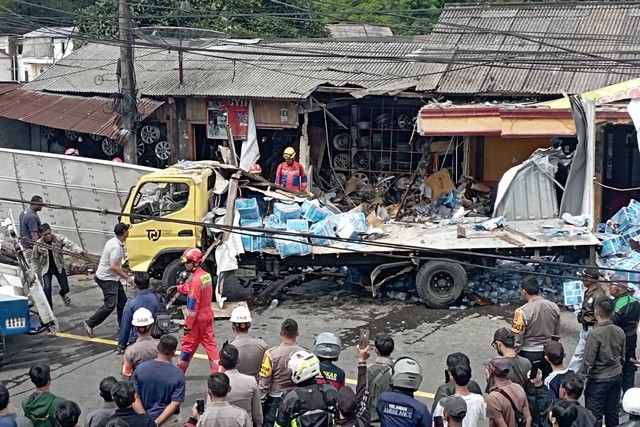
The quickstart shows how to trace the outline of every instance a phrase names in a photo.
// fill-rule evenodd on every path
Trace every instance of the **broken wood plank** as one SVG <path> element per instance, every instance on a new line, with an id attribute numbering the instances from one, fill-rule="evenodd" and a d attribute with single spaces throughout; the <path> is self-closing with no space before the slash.
<path id="1" fill-rule="evenodd" d="M 537 239 L 531 236 L 517 230 L 516 230 L 509 226 L 505 226 L 504 229 L 505 230 L 509 232 L 533 241 L 537 241 Z"/>

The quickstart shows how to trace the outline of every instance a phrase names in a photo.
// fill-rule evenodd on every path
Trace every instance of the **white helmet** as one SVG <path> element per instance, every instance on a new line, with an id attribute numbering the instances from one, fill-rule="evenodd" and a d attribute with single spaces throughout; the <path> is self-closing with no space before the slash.
<path id="1" fill-rule="evenodd" d="M 294 352 L 289 358 L 288 367 L 291 371 L 291 378 L 294 383 L 298 384 L 306 380 L 317 377 L 320 373 L 320 363 L 318 358 L 313 354 L 305 350 Z"/>
<path id="2" fill-rule="evenodd" d="M 245 306 L 240 305 L 234 308 L 231 313 L 230 320 L 233 323 L 251 323 L 252 319 L 251 317 L 250 310 Z"/>
<path id="3" fill-rule="evenodd" d="M 415 391 L 419 389 L 422 381 L 422 370 L 419 364 L 414 359 L 407 357 L 403 357 L 395 361 L 392 370 L 392 386 L 397 387 L 404 388 Z"/>
<path id="4" fill-rule="evenodd" d="M 149 326 L 154 323 L 154 319 L 151 311 L 143 307 L 136 310 L 133 315 L 132 321 L 131 325 L 138 327 Z"/>
<path id="5" fill-rule="evenodd" d="M 331 360 L 338 360 L 341 350 L 342 343 L 340 338 L 336 334 L 332 332 L 324 332 L 319 334 L 315 341 L 314 354 L 319 357 Z"/>
<path id="6" fill-rule="evenodd" d="M 636 387 L 627 390 L 624 395 L 622 400 L 622 404 L 623 410 L 629 414 L 638 416 L 640 413 L 640 388 Z"/>

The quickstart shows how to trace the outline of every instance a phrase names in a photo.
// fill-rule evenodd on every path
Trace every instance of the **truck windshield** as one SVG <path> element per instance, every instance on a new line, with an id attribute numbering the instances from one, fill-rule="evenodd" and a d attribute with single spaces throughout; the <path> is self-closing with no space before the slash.
<path id="1" fill-rule="evenodd" d="M 189 185 L 182 183 L 154 182 L 148 182 L 139 188 L 133 203 L 132 215 L 137 215 L 144 216 L 141 218 L 131 217 L 131 223 L 139 223 L 148 220 L 146 217 L 157 217 L 164 216 L 179 211 L 185 207 L 189 198 Z"/>

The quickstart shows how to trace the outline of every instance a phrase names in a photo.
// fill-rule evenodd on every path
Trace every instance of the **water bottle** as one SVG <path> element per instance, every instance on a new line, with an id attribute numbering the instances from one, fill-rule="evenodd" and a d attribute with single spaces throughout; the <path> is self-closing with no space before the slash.
<path id="1" fill-rule="evenodd" d="M 274 309 L 278 306 L 279 302 L 278 299 L 273 299 L 269 306 L 269 309 Z"/>

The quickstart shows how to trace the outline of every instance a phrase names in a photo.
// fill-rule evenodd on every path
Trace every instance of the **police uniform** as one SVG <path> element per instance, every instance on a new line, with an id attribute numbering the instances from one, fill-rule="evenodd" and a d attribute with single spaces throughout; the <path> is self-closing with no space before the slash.
<path id="1" fill-rule="evenodd" d="M 250 417 L 244 410 L 230 404 L 230 403 L 226 401 L 224 402 L 213 402 L 207 406 L 204 413 L 199 419 L 197 425 L 199 427 L 252 427 Z"/>
<path id="2" fill-rule="evenodd" d="M 236 369 L 243 374 L 253 376 L 258 382 L 260 377 L 259 374 L 264 354 L 268 347 L 266 343 L 263 339 L 252 336 L 248 334 L 238 335 L 231 343 L 237 348 L 239 356 L 239 361 Z"/>
<path id="3" fill-rule="evenodd" d="M 244 410 L 248 413 L 254 426 L 259 427 L 263 427 L 263 417 L 262 406 L 260 398 L 260 394 L 256 380 L 251 376 L 242 374 L 237 369 L 225 370 L 225 374 L 228 376 L 231 390 L 227 395 L 227 401 L 231 404 Z"/>
<path id="4" fill-rule="evenodd" d="M 122 377 L 131 377 L 135 368 L 142 363 L 146 361 L 153 360 L 157 357 L 158 354 L 157 347 L 159 340 L 155 339 L 148 335 L 146 336 L 139 336 L 136 342 L 127 348 L 124 355 L 123 360 Z"/>
<path id="5" fill-rule="evenodd" d="M 389 427 L 432 427 L 432 417 L 426 405 L 416 399 L 410 394 L 406 394 L 399 391 L 382 392 L 379 398 L 376 407 L 382 426 Z"/>
<path id="6" fill-rule="evenodd" d="M 282 343 L 265 351 L 260 371 L 260 381 L 259 385 L 261 398 L 263 405 L 263 413 L 265 418 L 264 425 L 270 427 L 274 425 L 276 413 L 282 399 L 283 393 L 297 387 L 291 378 L 291 372 L 288 366 L 288 360 L 291 354 L 305 349 L 295 343 Z"/>

